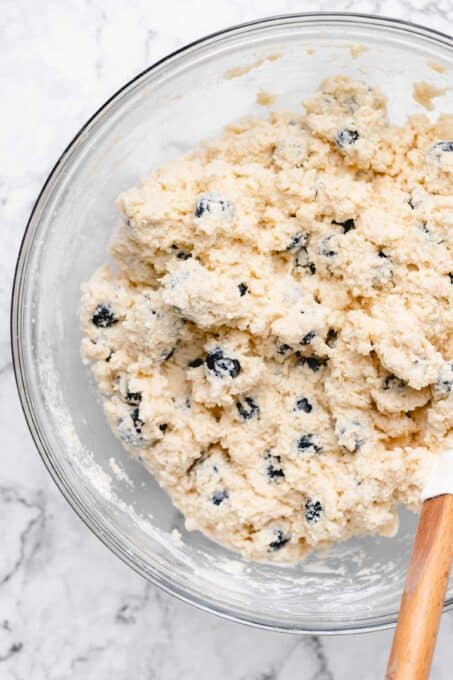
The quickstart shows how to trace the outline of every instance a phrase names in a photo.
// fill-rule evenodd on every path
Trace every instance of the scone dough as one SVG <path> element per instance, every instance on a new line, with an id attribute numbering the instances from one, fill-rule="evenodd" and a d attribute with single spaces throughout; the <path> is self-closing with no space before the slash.
<path id="1" fill-rule="evenodd" d="M 298 561 L 312 548 L 360 534 L 394 535 L 398 525 L 397 503 L 415 509 L 435 455 L 447 445 L 453 422 L 453 316 L 452 312 L 453 116 L 442 115 L 433 123 L 424 115 L 412 116 L 402 128 L 388 124 L 385 96 L 363 83 L 340 77 L 326 80 L 305 104 L 305 115 L 282 113 L 236 122 L 201 148 L 162 167 L 117 198 L 122 220 L 111 246 L 114 265 L 103 265 L 82 288 L 83 359 L 91 365 L 112 430 L 157 479 L 186 517 L 187 529 L 198 529 L 251 560 Z"/>

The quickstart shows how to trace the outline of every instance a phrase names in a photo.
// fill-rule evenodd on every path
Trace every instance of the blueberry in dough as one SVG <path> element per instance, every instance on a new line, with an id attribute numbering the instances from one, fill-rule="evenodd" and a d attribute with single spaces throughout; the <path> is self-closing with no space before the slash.
<path id="1" fill-rule="evenodd" d="M 392 374 L 388 374 L 385 378 L 383 382 L 383 388 L 385 391 L 395 389 L 401 389 L 405 387 L 406 383 Z"/>
<path id="2" fill-rule="evenodd" d="M 342 222 L 334 220 L 332 220 L 332 224 L 334 224 L 342 227 L 343 229 L 343 233 L 345 234 L 354 229 L 355 229 L 355 223 L 354 219 L 350 218 Z"/>
<path id="3" fill-rule="evenodd" d="M 142 394 L 139 392 L 133 392 L 127 391 L 124 400 L 128 405 L 134 406 L 138 406 L 140 403 L 142 399 Z"/>
<path id="4" fill-rule="evenodd" d="M 163 354 L 162 359 L 165 362 L 169 360 L 174 354 L 176 349 L 174 346 L 171 350 Z"/>
<path id="5" fill-rule="evenodd" d="M 142 432 L 142 428 L 144 424 L 139 415 L 139 407 L 135 407 L 131 412 L 130 416 L 133 422 L 135 430 L 139 434 L 143 433 Z"/>
<path id="6" fill-rule="evenodd" d="M 232 378 L 236 378 L 239 374 L 241 370 L 240 362 L 236 359 L 225 356 L 222 349 L 217 347 L 207 355 L 205 362 L 207 369 L 213 373 L 216 377 L 223 378 L 229 377 Z"/>
<path id="7" fill-rule="evenodd" d="M 165 433 L 168 428 L 168 424 L 167 423 L 163 423 L 159 425 L 159 430 L 163 433 Z"/>
<path id="8" fill-rule="evenodd" d="M 127 445 L 139 448 L 144 448 L 148 446 L 150 442 L 142 435 L 143 422 L 139 416 L 139 408 L 134 408 L 129 415 L 122 418 L 119 422 L 117 427 L 118 433 L 122 441 Z"/>
<path id="9" fill-rule="evenodd" d="M 212 503 L 217 506 L 222 505 L 223 501 L 229 498 L 229 494 L 227 490 L 223 489 L 224 490 L 217 490 L 213 493 L 212 498 Z"/>
<path id="10" fill-rule="evenodd" d="M 344 129 L 337 132 L 335 136 L 335 141 L 338 147 L 343 149 L 352 145 L 359 139 L 359 134 L 356 130 Z"/>
<path id="11" fill-rule="evenodd" d="M 316 335 L 317 334 L 313 331 L 311 331 L 305 335 L 302 339 L 300 344 L 305 345 L 309 345 Z"/>
<path id="12" fill-rule="evenodd" d="M 297 252 L 295 256 L 294 263 L 295 268 L 302 268 L 312 275 L 316 274 L 316 268 L 315 263 L 311 261 L 306 247 L 301 247 Z"/>
<path id="13" fill-rule="evenodd" d="M 255 416 L 259 417 L 260 410 L 258 406 L 252 397 L 244 397 L 242 401 L 236 401 L 236 407 L 238 412 L 240 416 L 243 420 L 249 420 Z"/>
<path id="14" fill-rule="evenodd" d="M 416 201 L 412 195 L 411 195 L 407 202 L 409 206 L 412 210 L 414 210 L 422 205 L 422 201 L 420 200 Z"/>
<path id="15" fill-rule="evenodd" d="M 419 225 L 419 227 L 420 231 L 428 235 L 430 234 L 430 231 L 427 225 L 427 224 L 426 220 Z"/>
<path id="16" fill-rule="evenodd" d="M 204 362 L 202 358 L 196 358 L 188 362 L 187 366 L 190 368 L 197 368 L 203 365 Z"/>
<path id="17" fill-rule="evenodd" d="M 332 234 L 319 242 L 318 251 L 319 255 L 323 256 L 328 258 L 333 257 L 337 254 L 332 248 L 330 244 L 330 240 L 332 239 Z"/>
<path id="18" fill-rule="evenodd" d="M 97 306 L 94 313 L 92 317 L 92 323 L 96 326 L 101 328 L 105 328 L 110 327 L 118 322 L 119 320 L 115 315 L 113 311 L 112 305 L 109 303 L 102 303 Z"/>
<path id="19" fill-rule="evenodd" d="M 280 549 L 289 542 L 290 538 L 287 534 L 280 529 L 274 530 L 275 536 L 274 540 L 270 542 L 269 547 L 269 551 L 275 551 Z"/>
<path id="20" fill-rule="evenodd" d="M 444 141 L 439 141 L 433 144 L 428 151 L 427 155 L 427 159 L 429 163 L 441 165 L 443 160 L 444 154 L 448 154 L 453 152 L 453 141 L 446 140 Z"/>
<path id="21" fill-rule="evenodd" d="M 271 480 L 276 480 L 284 478 L 285 474 L 281 465 L 281 456 L 269 452 L 265 455 L 266 467 L 266 473 L 267 477 Z"/>
<path id="22" fill-rule="evenodd" d="M 304 453 L 313 453 L 318 454 L 322 451 L 322 447 L 315 442 L 313 433 L 302 435 L 297 442 L 297 449 Z"/>
<path id="23" fill-rule="evenodd" d="M 219 193 L 212 192 L 204 194 L 197 199 L 195 210 L 195 217 L 200 218 L 207 214 L 216 217 L 220 217 L 228 219 L 233 219 L 235 212 L 234 204 L 226 197 Z"/>
<path id="24" fill-rule="evenodd" d="M 241 297 L 242 297 L 246 294 L 248 290 L 248 286 L 244 283 L 240 283 L 238 286 L 239 292 Z"/>
<path id="25" fill-rule="evenodd" d="M 328 331 L 326 339 L 326 343 L 329 347 L 333 347 L 338 336 L 338 334 L 336 330 L 332 328 L 331 327 Z"/>
<path id="26" fill-rule="evenodd" d="M 449 362 L 444 364 L 440 369 L 438 375 L 437 381 L 435 387 L 435 391 L 439 396 L 443 397 L 447 397 L 451 393 L 453 386 L 453 362 Z"/>
<path id="27" fill-rule="evenodd" d="M 300 362 L 302 365 L 306 365 L 314 372 L 318 372 L 320 368 L 326 366 L 328 359 L 326 358 L 318 357 L 314 355 L 304 357 L 306 356 L 300 357 Z"/>
<path id="28" fill-rule="evenodd" d="M 299 247 L 303 247 L 307 244 L 308 236 L 306 233 L 299 231 L 292 236 L 290 241 L 286 249 L 288 251 L 295 249 Z"/>
<path id="29" fill-rule="evenodd" d="M 448 275 L 450 280 L 450 283 L 453 284 L 453 273 L 449 273 Z"/>
<path id="30" fill-rule="evenodd" d="M 192 258 L 192 253 L 190 253 L 183 251 L 179 251 L 177 254 L 177 258 L 182 260 L 185 261 L 191 258 Z"/>
<path id="31" fill-rule="evenodd" d="M 341 422 L 337 427 L 335 431 L 339 443 L 342 448 L 352 453 L 356 453 L 362 447 L 365 442 L 365 430 L 363 424 L 359 421 L 355 419 L 352 419 Z"/>
<path id="32" fill-rule="evenodd" d="M 281 355 L 285 355 L 291 348 L 290 346 L 284 343 L 282 344 L 280 344 L 277 348 L 277 353 Z"/>
<path id="33" fill-rule="evenodd" d="M 439 141 L 432 146 L 431 149 L 434 153 L 446 153 L 453 152 L 453 141 Z"/>
<path id="34" fill-rule="evenodd" d="M 296 411 L 302 411 L 307 414 L 312 412 L 313 408 L 312 404 L 311 404 L 307 398 L 303 397 L 297 399 L 293 410 Z"/>
<path id="35" fill-rule="evenodd" d="M 305 517 L 306 521 L 310 523 L 313 522 L 317 522 L 320 518 L 323 511 L 322 505 L 318 500 L 314 501 L 310 499 L 305 502 Z"/>

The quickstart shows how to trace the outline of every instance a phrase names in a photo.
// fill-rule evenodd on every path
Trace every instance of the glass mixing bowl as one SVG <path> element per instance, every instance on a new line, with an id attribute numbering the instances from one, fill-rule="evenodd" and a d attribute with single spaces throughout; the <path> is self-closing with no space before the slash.
<path id="1" fill-rule="evenodd" d="M 116 554 L 148 580 L 188 602 L 228 618 L 276 630 L 319 633 L 371 630 L 391 625 L 395 621 L 416 518 L 403 511 L 397 538 L 360 538 L 315 554 L 301 564 L 287 567 L 247 563 L 199 533 L 185 531 L 183 519 L 152 477 L 122 449 L 107 425 L 89 370 L 83 367 L 80 358 L 79 300 L 81 283 L 105 260 L 107 244 L 118 219 L 114 205 L 115 196 L 156 166 L 180 154 L 217 132 L 227 123 L 246 114 L 266 115 L 255 99 L 260 89 L 277 95 L 275 108 L 301 111 L 301 103 L 327 75 L 346 74 L 378 86 L 388 95 L 391 120 L 398 122 L 420 109 L 411 96 L 413 79 L 446 83 L 453 67 L 453 41 L 447 36 L 413 25 L 376 17 L 333 14 L 306 14 L 272 18 L 229 29 L 193 43 L 155 64 L 122 88 L 86 124 L 60 158 L 42 190 L 29 221 L 18 260 L 12 303 L 12 342 L 17 383 L 28 424 L 44 462 L 67 500 L 91 529 Z M 437 101 L 444 111 L 453 110 L 452 90 Z M 440 63 L 448 70 L 443 73 L 432 69 L 432 62 Z M 450 586 L 446 607 L 453 605 L 453 590 Z"/>

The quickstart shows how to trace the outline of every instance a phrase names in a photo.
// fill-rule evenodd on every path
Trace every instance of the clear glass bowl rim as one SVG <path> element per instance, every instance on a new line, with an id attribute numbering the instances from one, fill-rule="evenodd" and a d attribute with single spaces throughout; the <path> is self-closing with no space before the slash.
<path id="1" fill-rule="evenodd" d="M 367 633 L 394 627 L 398 612 L 368 619 L 366 623 L 359 621 L 333 627 L 307 627 L 271 624 L 251 615 L 247 618 L 230 609 L 222 608 L 184 591 L 179 585 L 159 574 L 148 564 L 143 563 L 127 551 L 116 536 L 106 530 L 91 513 L 89 508 L 81 504 L 79 498 L 52 463 L 52 456 L 47 450 L 40 433 L 41 425 L 35 414 L 34 406 L 27 392 L 27 378 L 22 351 L 21 332 L 23 277 L 34 241 L 39 231 L 42 213 L 53 187 L 57 184 L 60 172 L 70 158 L 74 149 L 83 143 L 86 135 L 108 112 L 109 105 L 117 100 L 149 74 L 171 61 L 182 58 L 192 50 L 202 45 L 215 42 L 225 36 L 298 22 L 316 24 L 324 28 L 334 24 L 355 24 L 374 28 L 378 30 L 392 29 L 404 33 L 428 38 L 440 45 L 453 49 L 453 38 L 448 34 L 404 20 L 369 14 L 342 12 L 300 12 L 266 17 L 234 25 L 209 34 L 187 44 L 165 56 L 142 71 L 126 83 L 102 104 L 79 130 L 63 151 L 51 170 L 38 195 L 30 214 L 19 249 L 13 281 L 10 312 L 10 328 L 13 368 L 20 401 L 27 425 L 38 452 L 50 475 L 66 500 L 78 516 L 100 541 L 125 563 L 148 581 L 181 600 L 202 610 L 232 621 L 267 630 L 297 634 L 340 634 Z M 453 608 L 453 597 L 444 602 L 444 611 Z"/>

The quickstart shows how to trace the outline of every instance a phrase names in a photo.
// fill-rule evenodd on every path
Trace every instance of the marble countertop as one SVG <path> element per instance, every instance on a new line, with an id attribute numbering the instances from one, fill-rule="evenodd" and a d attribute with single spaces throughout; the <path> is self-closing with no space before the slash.
<path id="1" fill-rule="evenodd" d="M 58 492 L 39 459 L 26 426 L 17 397 L 9 350 L 9 296 L 17 250 L 32 204 L 53 163 L 81 125 L 115 89 L 151 63 L 185 43 L 222 27 L 266 15 L 295 11 L 344 10 L 390 15 L 452 32 L 453 0 L 365 0 L 338 2 L 283 0 L 153 0 L 39 0 L 3 0 L 0 4 L 0 77 L 2 134 L 0 140 L 0 421 L 2 462 L 0 478 L 0 680 L 213 680 L 377 680 L 383 678 L 391 632 L 347 637 L 295 637 L 245 628 L 199 611 L 150 586 L 118 560 L 87 530 Z M 453 612 L 443 617 L 432 677 L 436 680 L 451 678 L 451 648 L 453 644 Z"/>

